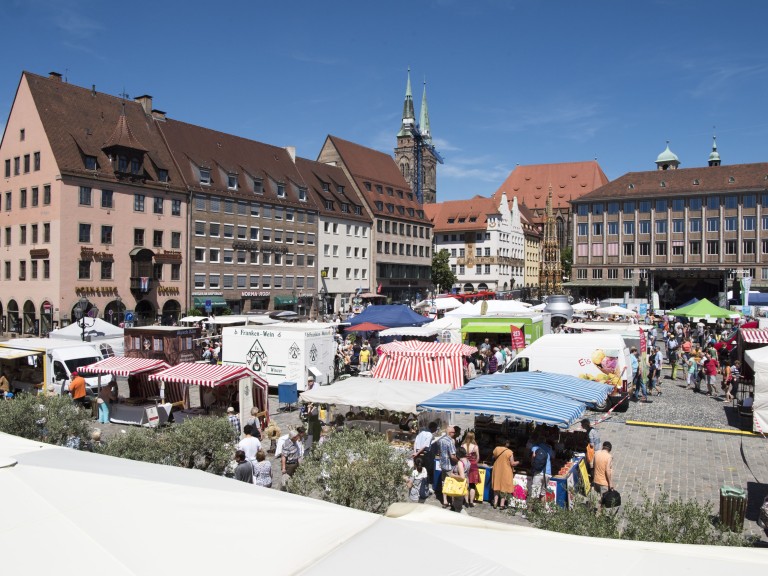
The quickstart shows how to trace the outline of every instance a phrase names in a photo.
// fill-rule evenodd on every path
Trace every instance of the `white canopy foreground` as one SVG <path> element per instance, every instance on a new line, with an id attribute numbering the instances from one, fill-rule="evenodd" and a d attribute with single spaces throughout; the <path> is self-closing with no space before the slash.
<path id="1" fill-rule="evenodd" d="M 338 404 L 416 413 L 418 404 L 451 389 L 451 385 L 375 378 L 354 377 L 337 382 L 330 386 L 316 387 L 312 390 L 300 394 L 302 401 L 327 404 Z"/>
<path id="2" fill-rule="evenodd" d="M 195 471 L 120 459 L 55 447 L 0 434 L 0 480 L 6 493 L 14 496 L 3 501 L 3 568 L 5 573 L 31 572 L 61 576 L 200 574 L 221 572 L 223 557 L 252 549 L 254 517 L 259 519 L 259 548 L 269 553 L 259 554 L 259 572 L 278 575 L 350 574 L 364 569 L 370 574 L 398 574 L 404 567 L 423 564 L 425 550 L 451 550 L 451 560 L 440 566 L 441 575 L 541 575 L 541 558 L 555 550 L 561 558 L 581 558 L 586 550 L 598 550 L 614 576 L 645 576 L 649 574 L 691 573 L 700 576 L 721 576 L 727 573 L 763 573 L 768 566 L 765 551 L 740 548 L 674 545 L 589 539 L 488 522 L 425 506 L 398 505 L 390 509 L 390 517 L 383 517 Z M 418 542 L 417 546 L 399 546 L 396 554 L 382 554 L 382 545 L 391 542 Z M 93 486 L 86 499 L 78 491 L 55 489 L 51 486 Z M 488 551 L 508 549 L 511 543 L 527 554 L 492 554 Z M 298 544 L 290 536 L 298 531 L 313 535 Z"/>
<path id="3" fill-rule="evenodd" d="M 749 350 L 745 352 L 745 362 L 755 371 L 755 379 L 753 409 L 753 431 L 760 431 L 764 433 L 768 433 L 768 345 L 760 348 Z"/>

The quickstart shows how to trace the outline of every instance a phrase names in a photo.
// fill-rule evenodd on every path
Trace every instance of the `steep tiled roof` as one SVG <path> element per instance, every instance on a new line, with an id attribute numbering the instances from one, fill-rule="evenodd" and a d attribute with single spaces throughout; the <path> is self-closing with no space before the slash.
<path id="1" fill-rule="evenodd" d="M 87 175 L 108 181 L 116 180 L 110 161 L 103 149 L 111 142 L 129 142 L 124 139 L 129 132 L 133 149 L 147 151 L 143 166 L 149 178 L 143 184 L 151 187 L 156 184 L 164 189 L 182 187 L 181 178 L 163 141 L 155 126 L 155 121 L 147 117 L 141 104 L 24 71 L 23 77 L 27 82 L 60 171 L 64 174 Z M 97 157 L 98 171 L 85 169 L 85 155 Z M 157 169 L 168 170 L 169 182 L 158 182 Z M 125 116 L 121 118 L 124 109 Z"/>
<path id="2" fill-rule="evenodd" d="M 366 212 L 363 208 L 360 214 L 355 214 L 353 206 L 360 206 L 360 202 L 356 195 L 350 182 L 341 168 L 327 164 L 297 157 L 296 164 L 302 176 L 308 187 L 310 196 L 314 196 L 317 207 L 321 215 L 330 216 L 356 221 L 372 223 Z M 350 213 L 342 212 L 341 207 L 344 202 L 350 205 Z M 329 210 L 325 204 L 326 199 L 334 202 L 334 210 Z M 338 192 L 337 185 L 343 187 L 344 194 Z M 324 183 L 329 185 L 326 191 L 323 187 Z"/>
<path id="3" fill-rule="evenodd" d="M 487 214 L 498 214 L 498 202 L 491 198 L 483 197 L 478 195 L 468 200 L 447 201 L 434 204 L 426 204 L 424 207 L 428 218 L 432 221 L 435 232 L 442 232 L 456 230 L 464 231 L 471 230 L 485 230 L 487 226 Z"/>
<path id="4" fill-rule="evenodd" d="M 549 185 L 553 187 L 553 208 L 570 209 L 569 202 L 582 196 L 607 183 L 608 179 L 596 161 L 517 166 L 510 174 L 494 195 L 496 198 L 504 191 L 510 201 L 516 196 L 519 204 L 523 204 L 532 209 L 545 209 Z"/>
<path id="5" fill-rule="evenodd" d="M 521 217 L 521 222 L 523 226 L 525 233 L 531 236 L 541 237 L 542 235 L 537 224 L 537 220 L 535 216 L 528 207 L 522 204 L 518 204 Z"/>
<path id="6" fill-rule="evenodd" d="M 326 144 L 330 143 L 335 149 L 352 176 L 358 188 L 366 199 L 372 212 L 377 215 L 425 223 L 427 220 L 426 215 L 422 218 L 418 217 L 419 212 L 424 212 L 424 207 L 418 201 L 394 160 L 390 155 L 329 135 Z M 396 208 L 395 212 L 389 212 L 386 205 L 392 205 Z M 380 202 L 384 205 L 381 210 L 377 208 L 376 202 Z M 401 207 L 404 211 L 401 215 L 399 211 Z M 409 216 L 409 210 L 413 212 L 413 216 Z M 383 192 L 377 191 L 377 185 Z M 390 196 L 388 189 L 393 190 Z"/>
<path id="7" fill-rule="evenodd" d="M 158 124 L 167 141 L 187 185 L 192 191 L 212 192 L 221 195 L 253 200 L 261 198 L 274 204 L 287 206 L 317 208 L 311 197 L 305 202 L 299 201 L 298 192 L 290 183 L 298 187 L 306 187 L 305 182 L 289 152 L 285 149 L 175 120 L 169 119 Z M 201 184 L 199 168 L 211 169 L 211 185 Z M 263 194 L 254 194 L 254 179 L 262 179 Z M 228 175 L 234 175 L 237 179 L 237 190 L 228 189 Z M 279 198 L 274 183 L 285 184 L 285 198 Z"/>
<path id="8" fill-rule="evenodd" d="M 759 192 L 768 190 L 768 163 L 727 165 L 668 170 L 655 170 L 643 172 L 630 172 L 590 193 L 580 197 L 578 201 L 591 201 L 601 199 L 647 198 L 684 194 L 691 195 L 750 191 Z"/>
<path id="9" fill-rule="evenodd" d="M 108 149 L 114 147 L 119 147 L 142 151 L 146 151 L 146 149 L 138 140 L 131 129 L 125 114 L 121 114 L 115 127 L 112 134 L 104 144 L 103 148 Z"/>

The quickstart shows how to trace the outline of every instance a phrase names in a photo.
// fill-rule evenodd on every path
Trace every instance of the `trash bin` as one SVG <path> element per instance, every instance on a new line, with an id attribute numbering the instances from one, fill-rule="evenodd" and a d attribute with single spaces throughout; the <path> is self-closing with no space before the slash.
<path id="1" fill-rule="evenodd" d="M 280 406 L 286 404 L 286 409 L 291 410 L 292 406 L 298 403 L 297 382 L 286 382 L 278 383 L 278 401 Z"/>
<path id="2" fill-rule="evenodd" d="M 747 503 L 747 495 L 744 489 L 726 486 L 722 486 L 720 490 L 720 505 L 719 518 L 722 528 L 737 532 L 741 532 L 743 529 Z"/>

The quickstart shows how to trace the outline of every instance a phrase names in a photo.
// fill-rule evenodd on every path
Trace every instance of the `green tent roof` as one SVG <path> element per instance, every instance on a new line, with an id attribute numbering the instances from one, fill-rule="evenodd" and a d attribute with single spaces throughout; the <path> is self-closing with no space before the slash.
<path id="1" fill-rule="evenodd" d="M 681 316 L 691 318 L 729 318 L 740 313 L 720 307 L 705 299 L 692 304 L 678 309 L 668 311 L 667 314 L 677 316 Z"/>

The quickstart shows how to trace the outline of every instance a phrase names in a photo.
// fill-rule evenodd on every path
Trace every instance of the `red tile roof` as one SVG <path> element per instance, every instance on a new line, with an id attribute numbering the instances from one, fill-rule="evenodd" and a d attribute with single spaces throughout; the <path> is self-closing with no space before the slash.
<path id="1" fill-rule="evenodd" d="M 315 197 L 315 202 L 321 215 L 347 219 L 361 222 L 372 223 L 366 210 L 362 207 L 351 183 L 342 169 L 328 164 L 297 157 L 296 164 L 308 188 L 310 195 Z M 334 201 L 334 210 L 326 209 L 325 200 Z M 351 212 L 347 213 L 340 211 L 343 203 L 349 204 Z M 354 206 L 360 206 L 361 214 L 354 214 Z M 342 186 L 345 191 L 343 195 L 337 191 L 337 185 Z M 329 185 L 327 191 L 322 188 L 324 183 Z"/>
<path id="2" fill-rule="evenodd" d="M 532 209 L 545 209 L 549 185 L 553 190 L 553 208 L 569 209 L 571 200 L 579 198 L 595 189 L 608 183 L 608 179 L 596 161 L 517 166 L 510 174 L 494 195 L 497 198 L 504 190 L 510 202 L 516 196 L 519 204 L 523 204 Z"/>
<path id="3" fill-rule="evenodd" d="M 103 149 L 111 144 L 116 144 L 146 151 L 149 161 L 144 161 L 143 166 L 147 179 L 143 182 L 143 186 L 183 190 L 183 183 L 166 146 L 152 119 L 148 118 L 141 104 L 24 71 L 22 81 L 26 80 L 56 160 L 57 165 L 62 174 L 82 176 L 113 182 L 117 181 L 109 159 Z M 85 156 L 94 156 L 97 160 L 98 170 L 85 170 Z M 160 182 L 157 173 L 158 168 L 168 170 L 168 182 Z"/>
<path id="4" fill-rule="evenodd" d="M 329 134 L 320 156 L 328 156 L 329 145 L 333 147 L 352 176 L 357 187 L 365 198 L 373 214 L 385 217 L 424 223 L 429 222 L 425 215 L 421 218 L 417 215 L 424 212 L 424 207 L 418 202 L 392 156 L 342 139 Z M 387 205 L 392 205 L 395 210 L 391 213 L 387 209 Z M 376 202 L 382 202 L 382 209 L 376 208 Z M 377 184 L 382 189 L 382 193 L 377 192 Z M 413 217 L 408 214 L 409 210 L 413 211 Z M 392 190 L 392 195 L 389 194 L 388 188 Z M 399 213 L 402 207 L 403 213 Z"/>
<path id="5" fill-rule="evenodd" d="M 428 204 L 424 206 L 427 216 L 433 223 L 435 232 L 441 232 L 457 230 L 465 231 L 472 230 L 485 230 L 487 226 L 487 214 L 498 214 L 498 201 L 478 195 L 468 200 L 445 201 L 435 204 Z"/>
<path id="6" fill-rule="evenodd" d="M 768 190 L 768 163 L 728 165 L 667 170 L 657 170 L 642 172 L 630 172 L 590 193 L 580 197 L 579 201 L 591 201 L 601 199 L 650 198 L 677 195 L 693 195 L 750 191 L 761 192 Z"/>

